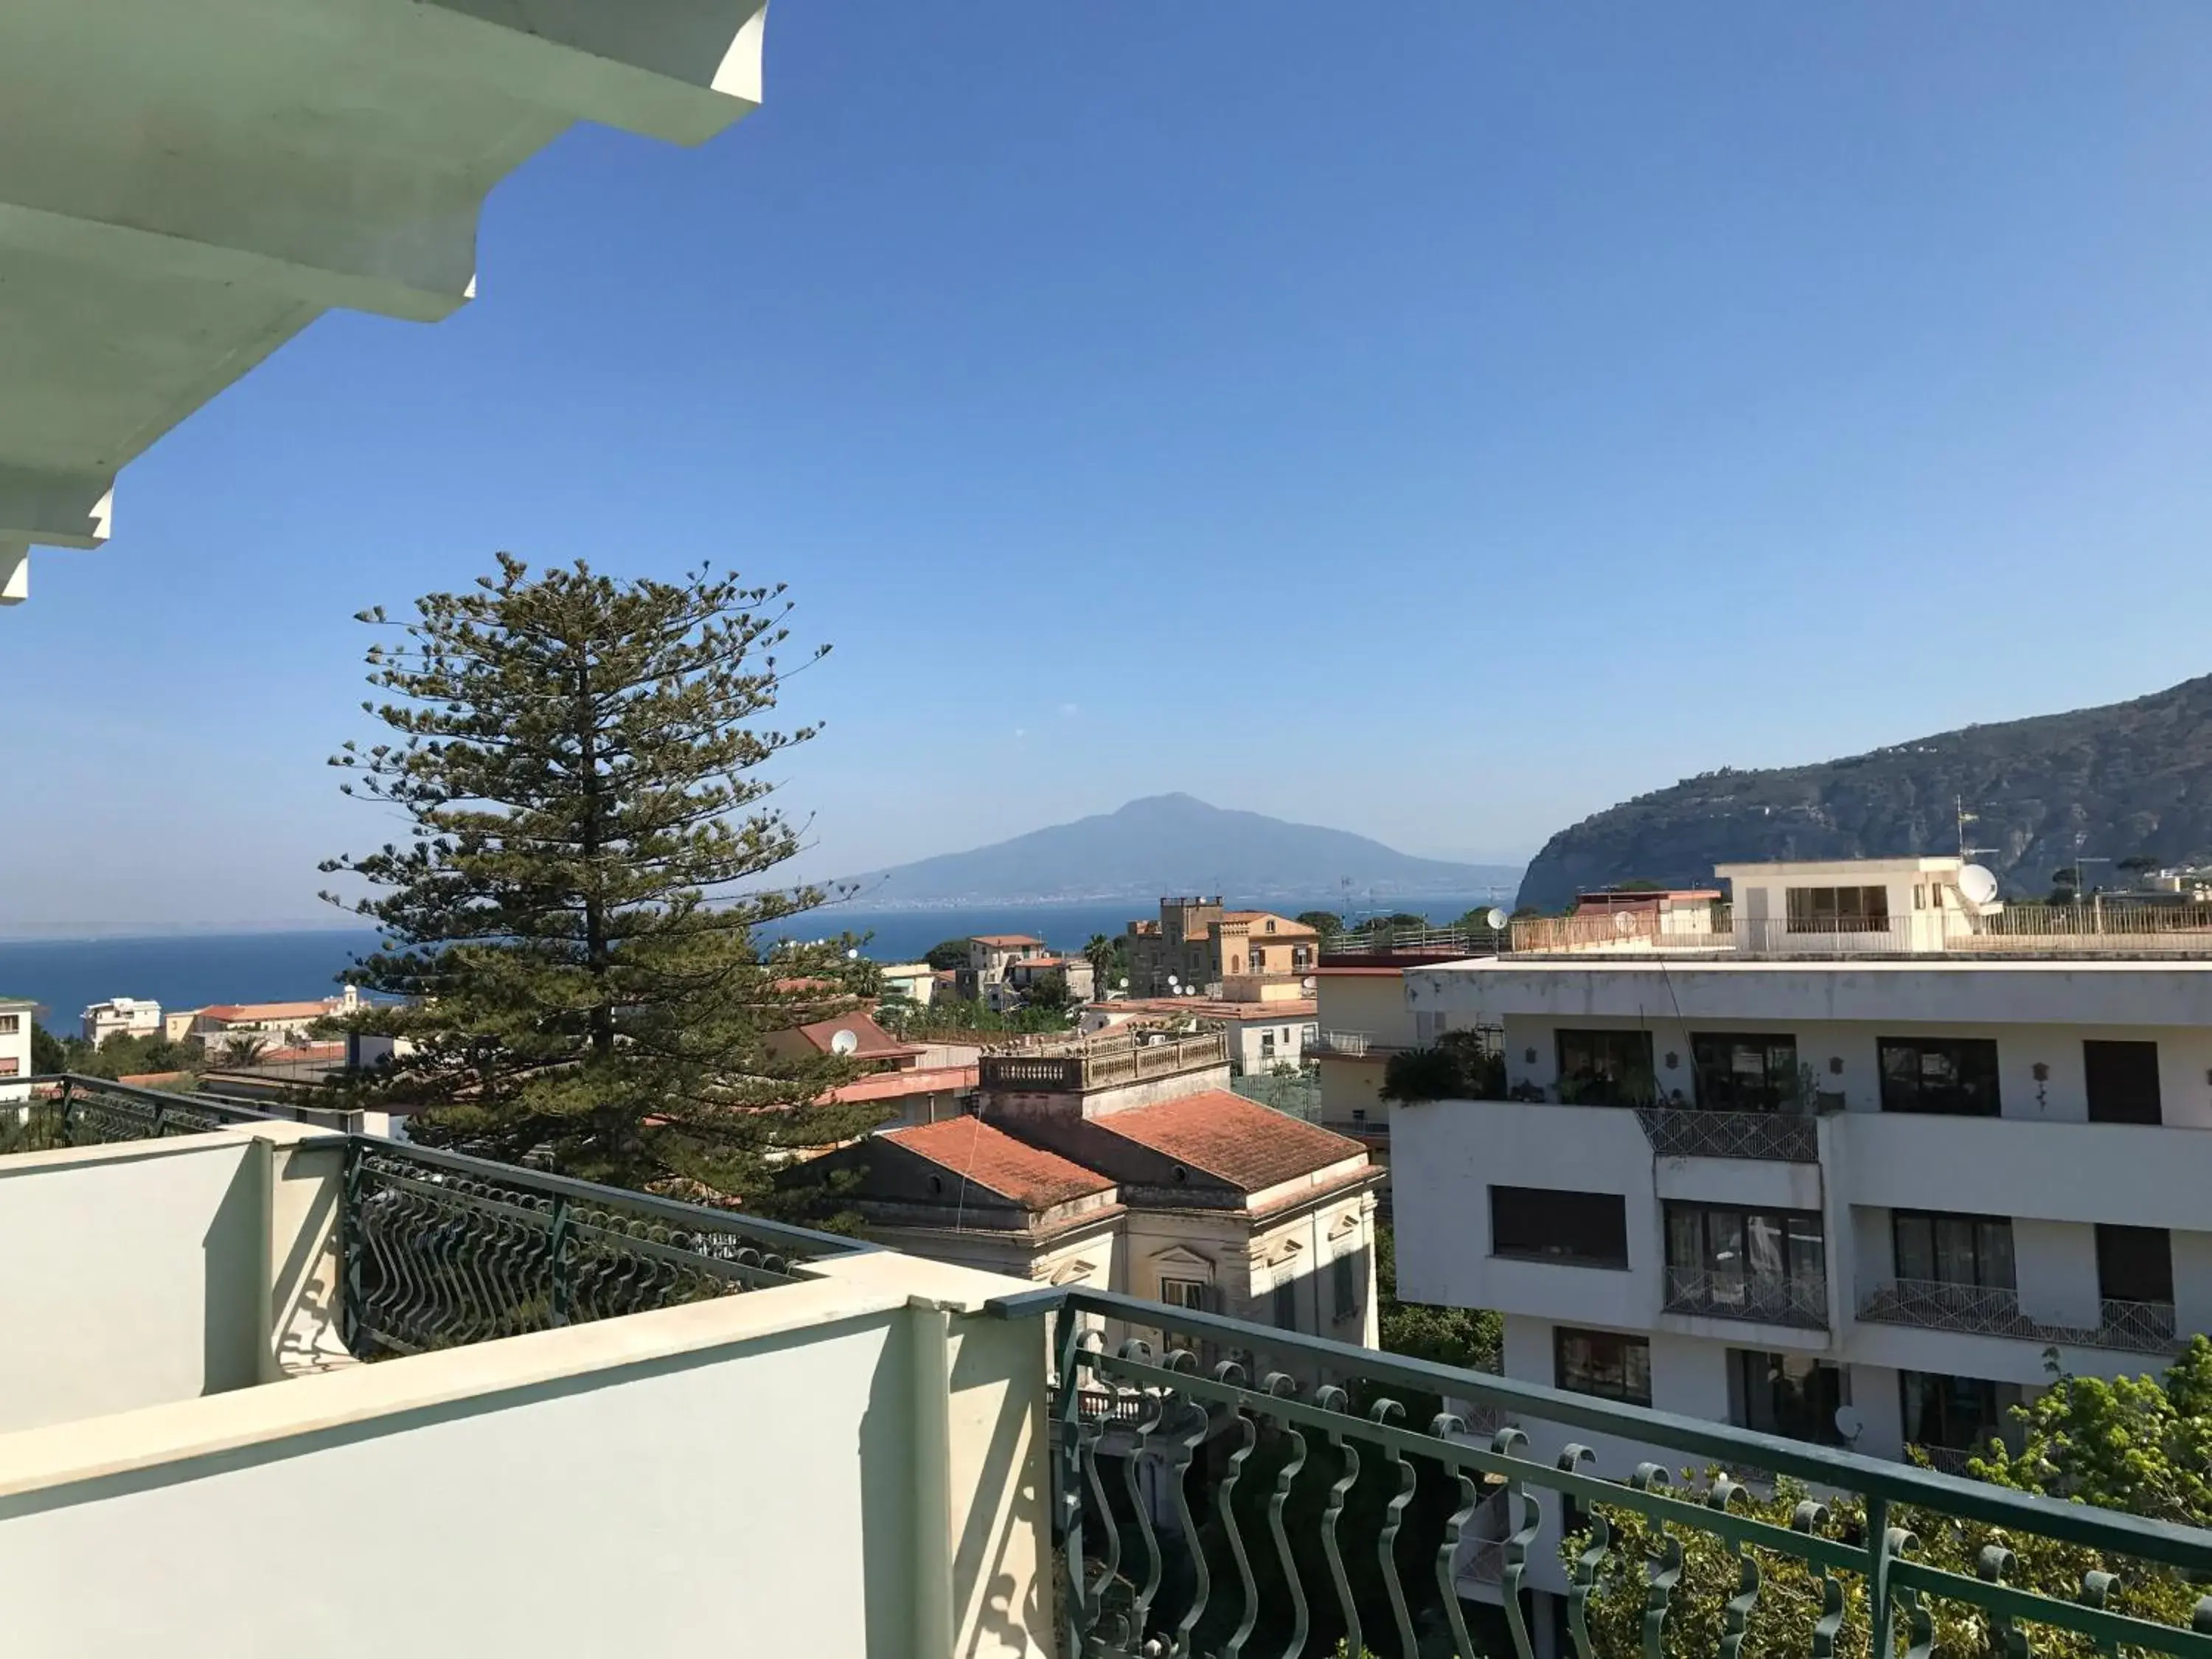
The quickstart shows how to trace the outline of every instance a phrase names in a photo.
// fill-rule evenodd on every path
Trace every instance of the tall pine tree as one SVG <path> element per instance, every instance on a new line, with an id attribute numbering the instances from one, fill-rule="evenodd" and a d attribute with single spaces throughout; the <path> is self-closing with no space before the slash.
<path id="1" fill-rule="evenodd" d="M 331 763 L 352 774 L 344 792 L 388 805 L 411 823 L 406 839 L 321 866 L 367 884 L 368 896 L 325 896 L 377 923 L 380 945 L 350 975 L 368 990 L 398 1000 L 363 1023 L 413 1042 L 377 1091 L 416 1106 L 421 1138 L 506 1161 L 548 1158 L 562 1172 L 629 1187 L 763 1200 L 779 1152 L 848 1138 L 872 1121 L 860 1110 L 817 1103 L 851 1065 L 779 1034 L 848 1006 L 859 965 L 837 944 L 764 948 L 760 931 L 823 902 L 820 888 L 763 884 L 799 849 L 799 831 L 770 802 L 762 766 L 819 729 L 757 726 L 779 700 L 789 607 L 781 587 L 749 587 L 704 567 L 678 582 L 613 580 L 580 563 L 538 574 L 507 554 L 472 592 L 427 595 L 404 623 L 372 609 L 360 619 L 399 635 L 368 651 L 369 682 L 386 696 L 362 706 L 396 735 L 366 749 L 349 741 Z"/>

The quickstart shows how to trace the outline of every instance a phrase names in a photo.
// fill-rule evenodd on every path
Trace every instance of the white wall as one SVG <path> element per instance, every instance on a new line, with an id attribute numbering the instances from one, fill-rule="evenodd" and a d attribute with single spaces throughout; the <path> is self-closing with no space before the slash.
<path id="1" fill-rule="evenodd" d="M 252 1139 L 215 1135 L 0 1159 L 0 1431 L 23 1429 L 244 1387 L 259 1379 L 269 1281 L 265 1266 L 267 1158 Z"/>
<path id="2" fill-rule="evenodd" d="M 33 1022 L 33 1005 L 22 1003 L 13 1005 L 0 1004 L 0 1026 L 12 1015 L 16 1028 L 11 1031 L 0 1030 L 0 1102 L 20 1102 L 28 1099 L 28 1089 L 4 1082 L 7 1077 L 28 1077 L 35 1073 L 32 1060 L 32 1036 Z"/>

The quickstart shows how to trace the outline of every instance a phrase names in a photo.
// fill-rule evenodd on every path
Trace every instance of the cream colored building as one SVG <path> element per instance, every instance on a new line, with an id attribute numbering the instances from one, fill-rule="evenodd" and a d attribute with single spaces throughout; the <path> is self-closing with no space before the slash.
<path id="1" fill-rule="evenodd" d="M 318 1000 L 239 1005 L 216 1005 L 193 1011 L 187 1035 L 200 1038 L 211 1051 L 234 1039 L 258 1039 L 274 1048 L 306 1043 L 316 1023 L 354 1012 L 362 1005 L 358 988 L 349 985 L 338 996 Z"/>
<path id="2" fill-rule="evenodd" d="M 926 1006 L 933 1000 L 936 983 L 935 971 L 926 963 L 884 964 L 879 970 L 882 994 L 886 998 L 903 999 L 918 1006 Z"/>
<path id="3" fill-rule="evenodd" d="M 1221 897 L 1163 897 L 1158 921 L 1132 921 L 1123 937 L 1130 967 L 1128 994 L 1139 997 L 1175 995 L 1191 987 L 1207 996 L 1239 995 L 1232 981 L 1297 981 L 1312 974 L 1320 958 L 1320 939 L 1315 930 L 1291 919 L 1261 910 L 1225 908 Z"/>
<path id="4" fill-rule="evenodd" d="M 159 1003 L 149 1000 L 122 997 L 88 1006 L 82 1012 L 81 1026 L 83 1039 L 96 1048 L 113 1036 L 150 1036 L 164 1029 L 163 1012 Z"/>
<path id="5" fill-rule="evenodd" d="M 32 1036 L 38 1006 L 31 1000 L 0 997 L 0 1102 L 20 1101 L 27 1097 L 27 1090 L 12 1085 L 7 1080 L 33 1075 Z"/>

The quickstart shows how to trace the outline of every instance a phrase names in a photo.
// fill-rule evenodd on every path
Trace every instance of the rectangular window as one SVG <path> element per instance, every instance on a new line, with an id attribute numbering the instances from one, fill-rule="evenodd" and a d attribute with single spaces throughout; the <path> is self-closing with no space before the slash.
<path id="1" fill-rule="evenodd" d="M 1557 1034 L 1559 1091 L 1562 1103 L 1606 1105 L 1639 1105 L 1650 1103 L 1656 1091 L 1650 1033 L 1644 1030 L 1589 1030 L 1561 1029 Z"/>
<path id="2" fill-rule="evenodd" d="M 1624 1195 L 1493 1185 L 1490 1189 L 1492 1255 L 1504 1256 L 1531 1257 L 1589 1266 L 1625 1269 L 1628 1265 Z"/>
<path id="3" fill-rule="evenodd" d="M 2103 1224 L 2095 1227 L 2100 1293 L 2102 1300 L 2170 1304 L 2174 1299 L 2170 1233 L 2166 1229 Z"/>
<path id="4" fill-rule="evenodd" d="M 1206 1310 L 1207 1286 L 1206 1281 L 1164 1278 L 1159 1282 L 1159 1299 L 1166 1304 L 1192 1310 Z"/>
<path id="5" fill-rule="evenodd" d="M 1650 1347 L 1644 1337 L 1555 1327 L 1555 1385 L 1562 1389 L 1648 1407 L 1651 1404 Z"/>
<path id="6" fill-rule="evenodd" d="M 1364 1109 L 1352 1109 L 1351 1114 L 1352 1123 L 1356 1129 L 1364 1127 L 1367 1119 L 1367 1114 Z"/>
<path id="7" fill-rule="evenodd" d="M 2090 1122 L 2158 1125 L 2162 1121 L 2156 1042 L 2084 1040 L 2083 1045 L 2087 1114 Z"/>
<path id="8" fill-rule="evenodd" d="M 13 1077 L 20 1074 L 20 1061 L 15 1056 L 0 1057 L 0 1076 Z"/>
<path id="9" fill-rule="evenodd" d="M 1986 1116 L 2001 1115 L 1996 1042 L 1989 1039 L 1933 1037 L 1878 1038 L 1881 1110 L 1897 1112 Z"/>
<path id="10" fill-rule="evenodd" d="M 0 1014 L 0 1035 L 15 1035 L 20 1033 L 21 1026 L 21 1016 L 14 1013 Z"/>
<path id="11" fill-rule="evenodd" d="M 1261 1034 L 1261 1054 L 1262 1058 L 1273 1058 L 1276 1050 L 1276 1039 L 1274 1032 L 1271 1030 L 1265 1030 Z"/>
<path id="12" fill-rule="evenodd" d="M 1801 1355 L 1729 1349 L 1728 1356 L 1731 1421 L 1736 1427 L 1826 1445 L 1842 1445 L 1844 1440 L 1835 1421 L 1838 1410 L 1844 1402 L 1843 1374 L 1838 1366 Z"/>
<path id="13" fill-rule="evenodd" d="M 1710 1314 L 1815 1327 L 1826 1326 L 1827 1316 L 1823 1223 L 1819 1212 L 1755 1209 L 1669 1202 L 1666 1206 L 1667 1307 L 1672 1311 Z"/>
<path id="14" fill-rule="evenodd" d="M 1886 932 L 1888 927 L 1887 891 L 1884 885 L 1787 889 L 1784 896 L 1789 932 L 1818 933 Z"/>
<path id="15" fill-rule="evenodd" d="M 1335 1316 L 1340 1322 L 1348 1319 L 1361 1311 L 1364 1251 L 1339 1255 L 1332 1262 L 1333 1295 Z"/>
<path id="16" fill-rule="evenodd" d="M 1905 1370 L 1899 1372 L 1905 1441 L 1910 1444 L 1980 1453 L 1992 1438 L 2002 1439 L 2010 1424 L 2009 1409 L 2021 1401 L 2020 1386 L 1983 1379 Z"/>
<path id="17" fill-rule="evenodd" d="M 1796 1044 L 1793 1035 L 1692 1034 L 1691 1043 L 1697 1106 L 1713 1109 L 1773 1111 L 1798 1102 L 1801 1093 Z"/>
<path id="18" fill-rule="evenodd" d="M 2011 1223 L 2008 1218 L 1899 1210 L 1892 1214 L 1896 1277 L 1901 1280 L 2007 1291 L 2016 1289 Z"/>
<path id="19" fill-rule="evenodd" d="M 1278 1281 L 1273 1290 L 1273 1322 L 1279 1329 L 1291 1330 L 1297 1329 L 1297 1298 L 1295 1280 L 1285 1278 Z"/>

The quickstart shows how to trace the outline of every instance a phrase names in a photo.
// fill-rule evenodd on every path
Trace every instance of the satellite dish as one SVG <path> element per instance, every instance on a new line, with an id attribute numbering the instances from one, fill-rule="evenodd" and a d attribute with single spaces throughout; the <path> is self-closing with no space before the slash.
<path id="1" fill-rule="evenodd" d="M 1129 982 L 1127 977 L 1124 976 L 1118 979 L 1115 982 L 1116 988 L 1124 990 L 1128 989 Z"/>
<path id="2" fill-rule="evenodd" d="M 1510 918 L 1501 908 L 1492 907 L 1486 914 L 1485 921 L 1487 927 L 1493 932 L 1504 929 Z"/>
<path id="3" fill-rule="evenodd" d="M 1960 872 L 1958 882 L 1960 891 L 1969 902 L 1978 907 L 1988 905 L 1996 899 L 2000 885 L 1992 872 L 1978 863 L 1964 866 Z"/>
<path id="4" fill-rule="evenodd" d="M 850 1055 L 856 1052 L 859 1046 L 859 1039 L 857 1034 L 850 1030 L 840 1030 L 832 1036 L 830 1045 L 831 1051 L 837 1055 Z"/>
<path id="5" fill-rule="evenodd" d="M 846 956 L 848 960 L 858 960 L 860 953 L 856 946 L 847 950 Z"/>
<path id="6" fill-rule="evenodd" d="M 1626 909 L 1613 913 L 1613 924 L 1617 933 L 1625 935 L 1634 931 L 1637 925 L 1634 915 Z"/>
<path id="7" fill-rule="evenodd" d="M 1310 975 L 1302 980 L 1301 989 L 1309 993 L 1314 992 L 1316 988 L 1316 979 Z"/>
<path id="8" fill-rule="evenodd" d="M 1843 1405 L 1836 1410 L 1833 1420 L 1839 1433 L 1847 1443 L 1855 1443 L 1865 1429 L 1865 1421 L 1863 1413 L 1850 1405 Z"/>

